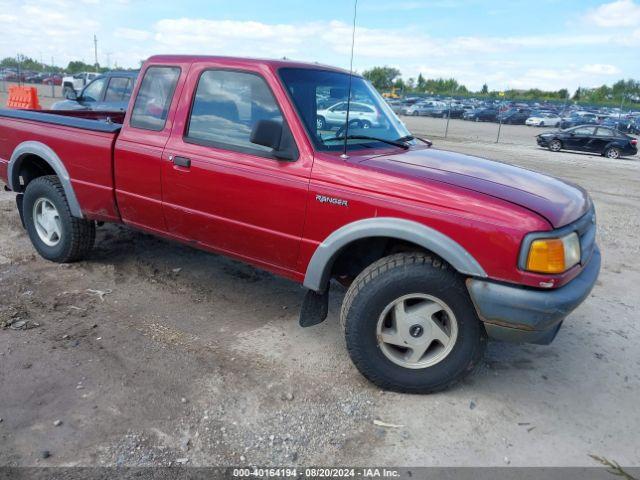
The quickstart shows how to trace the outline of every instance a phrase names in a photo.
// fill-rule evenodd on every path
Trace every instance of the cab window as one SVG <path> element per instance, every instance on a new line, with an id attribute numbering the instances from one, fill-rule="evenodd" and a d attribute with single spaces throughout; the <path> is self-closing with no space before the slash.
<path id="1" fill-rule="evenodd" d="M 283 118 L 277 103 L 265 81 L 257 74 L 222 70 L 206 70 L 200 77 L 194 98 L 185 140 L 217 147 L 265 156 L 270 156 L 273 149 L 250 142 L 251 131 L 259 120 L 274 120 L 283 124 Z"/>
<path id="2" fill-rule="evenodd" d="M 130 124 L 132 127 L 150 130 L 159 131 L 163 129 L 165 125 L 169 109 L 180 73 L 180 69 L 176 67 L 154 66 L 148 68 L 145 73 L 133 107 Z"/>

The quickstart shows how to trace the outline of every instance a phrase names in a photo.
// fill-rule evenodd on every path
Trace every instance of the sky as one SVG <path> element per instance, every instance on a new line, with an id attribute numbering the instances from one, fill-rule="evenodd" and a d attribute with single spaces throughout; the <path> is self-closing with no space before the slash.
<path id="1" fill-rule="evenodd" d="M 571 89 L 609 84 L 621 78 L 640 78 L 640 0 L 511 0 L 507 1 L 453 0 L 359 0 L 353 64 L 356 71 L 383 65 L 399 68 L 405 80 L 421 73 L 427 78 L 452 77 L 476 91 L 486 82 L 493 91 L 511 88 Z M 98 59 L 101 65 L 135 67 L 152 54 L 183 53 L 280 58 L 317 62 L 348 68 L 354 0 L 188 0 L 165 2 L 134 0 L 0 0 L 0 58 L 21 53 L 44 62 L 64 66 L 71 60 L 94 61 L 93 34 L 98 37 Z"/>

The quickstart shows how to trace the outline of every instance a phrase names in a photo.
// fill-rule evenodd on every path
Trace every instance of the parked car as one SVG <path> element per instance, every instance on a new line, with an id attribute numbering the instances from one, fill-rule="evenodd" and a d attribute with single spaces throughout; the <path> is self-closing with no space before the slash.
<path id="1" fill-rule="evenodd" d="M 326 109 L 317 110 L 316 118 L 317 128 L 323 130 L 342 126 L 346 123 L 347 113 L 347 101 L 341 101 Z M 357 123 L 361 128 L 366 129 L 379 125 L 379 113 L 374 105 L 351 101 L 349 108 L 349 115 L 350 123 Z"/>
<path id="2" fill-rule="evenodd" d="M 555 114 L 549 113 L 541 113 L 527 119 L 525 123 L 527 126 L 542 127 L 559 127 L 562 121 L 562 118 Z"/>
<path id="3" fill-rule="evenodd" d="M 637 154 L 637 140 L 621 132 L 601 126 L 584 125 L 564 130 L 540 134 L 536 137 L 538 145 L 548 148 L 552 151 L 556 152 L 563 149 L 570 150 L 598 153 L 609 158 L 616 159 L 622 156 Z"/>
<path id="4" fill-rule="evenodd" d="M 481 108 L 468 112 L 463 115 L 463 119 L 468 120 L 477 121 L 475 122 L 484 121 L 488 121 L 493 122 L 497 121 L 497 117 L 499 112 L 497 108 L 490 107 L 492 108 Z"/>
<path id="5" fill-rule="evenodd" d="M 434 101 L 421 101 L 407 107 L 404 111 L 405 115 L 414 116 L 426 116 L 441 117 L 446 116 L 447 112 L 447 106 L 444 102 Z"/>
<path id="6" fill-rule="evenodd" d="M 514 109 L 503 112 L 498 115 L 498 121 L 505 124 L 514 125 L 523 125 L 530 116 L 532 111 L 529 109 L 517 108 L 519 109 Z"/>
<path id="7" fill-rule="evenodd" d="M 448 105 L 447 103 L 447 106 L 444 112 L 445 116 L 449 116 L 449 118 L 462 118 L 463 114 L 467 111 L 466 110 L 462 105 L 458 104 L 454 104 Z"/>
<path id="8" fill-rule="evenodd" d="M 598 123 L 598 115 L 593 113 L 576 113 L 567 118 L 562 118 L 559 126 L 563 129 L 567 129 L 576 126 L 594 124 L 594 125 Z"/>
<path id="9" fill-rule="evenodd" d="M 637 118 L 627 117 L 622 117 L 612 116 L 604 119 L 601 125 L 623 132 L 635 134 L 639 133 L 638 128 L 639 123 Z"/>
<path id="10" fill-rule="evenodd" d="M 565 317 L 587 297 L 598 277 L 600 263 L 593 203 L 585 191 L 567 182 L 503 163 L 431 148 L 431 142 L 414 138 L 367 80 L 343 70 L 282 60 L 169 55 L 151 57 L 145 62 L 134 90 L 131 109 L 125 112 L 62 112 L 58 114 L 24 110 L 0 110 L 0 177 L 17 196 L 18 209 L 34 249 L 47 260 L 66 263 L 86 257 L 96 240 L 96 222 L 122 223 L 203 249 L 228 255 L 303 284 L 307 291 L 300 313 L 300 326 L 315 326 L 327 317 L 332 277 L 348 287 L 341 311 L 347 349 L 358 370 L 380 388 L 415 393 L 435 392 L 453 384 L 480 363 L 487 337 L 519 342 L 548 343 L 555 337 Z M 316 91 L 349 89 L 382 117 L 379 129 L 352 129 L 348 136 L 329 136 L 317 130 Z"/>
<path id="11" fill-rule="evenodd" d="M 62 76 L 58 74 L 53 74 L 43 79 L 42 83 L 46 85 L 52 85 L 58 86 L 62 85 Z"/>
<path id="12" fill-rule="evenodd" d="M 88 83 L 100 74 L 96 72 L 81 72 L 70 76 L 65 76 L 62 80 L 63 90 L 63 94 L 66 98 L 67 92 L 73 91 L 77 93 L 85 87 Z"/>
<path id="13" fill-rule="evenodd" d="M 51 110 L 88 110 L 111 111 L 123 111 L 127 108 L 138 71 L 114 71 L 99 76 L 92 81 L 77 95 L 74 90 L 68 90 L 66 94 L 66 100 L 60 101 L 52 105 Z"/>

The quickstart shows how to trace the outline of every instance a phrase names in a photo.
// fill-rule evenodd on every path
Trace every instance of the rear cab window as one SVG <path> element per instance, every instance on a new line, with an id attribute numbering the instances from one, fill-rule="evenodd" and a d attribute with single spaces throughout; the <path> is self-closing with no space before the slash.
<path id="1" fill-rule="evenodd" d="M 140 87 L 137 94 L 131 116 L 130 124 L 132 127 L 149 130 L 160 131 L 164 128 L 177 83 L 180 76 L 180 68 L 169 66 L 151 66 L 146 70 Z"/>

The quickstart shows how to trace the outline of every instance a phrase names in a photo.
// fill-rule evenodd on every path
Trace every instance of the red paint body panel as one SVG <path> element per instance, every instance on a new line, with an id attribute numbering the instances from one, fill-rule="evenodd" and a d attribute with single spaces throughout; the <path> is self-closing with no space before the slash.
<path id="1" fill-rule="evenodd" d="M 131 111 L 144 71 L 151 65 L 179 66 L 182 70 L 164 129 L 158 132 L 132 128 L 126 115 L 120 134 L 102 133 L 37 122 L 0 118 L 0 177 L 6 180 L 8 161 L 17 144 L 32 139 L 51 147 L 66 166 L 83 213 L 87 218 L 122 222 L 173 239 L 238 258 L 300 282 L 318 245 L 339 228 L 358 220 L 377 217 L 394 217 L 420 222 L 448 236 L 467 250 L 494 280 L 535 287 L 552 279 L 558 288 L 579 274 L 581 266 L 557 276 L 538 275 L 519 270 L 516 263 L 524 236 L 531 231 L 548 231 L 574 221 L 591 206 L 584 190 L 557 179 L 489 160 L 416 146 L 405 152 L 395 147 L 351 152 L 347 161 L 334 154 L 316 152 L 276 72 L 281 66 L 319 69 L 317 64 L 301 64 L 296 62 L 196 56 L 158 56 L 146 61 L 128 107 Z M 186 142 L 184 136 L 192 99 L 201 71 L 212 68 L 240 70 L 260 75 L 270 88 L 293 135 L 299 151 L 299 159 L 289 162 Z M 317 194 L 348 200 L 348 208 L 315 201 Z M 175 166 L 169 159 L 173 156 L 189 157 L 191 164 L 189 168 Z"/>
<path id="2" fill-rule="evenodd" d="M 23 142 L 36 140 L 48 146 L 62 160 L 73 183 L 76 196 L 85 215 L 96 220 L 119 221 L 113 190 L 113 173 L 112 156 L 115 134 L 80 130 L 74 128 L 37 122 L 16 120 L 3 118 L 0 132 L 0 159 L 9 160 L 14 149 Z M 2 178 L 6 181 L 6 170 Z"/>

